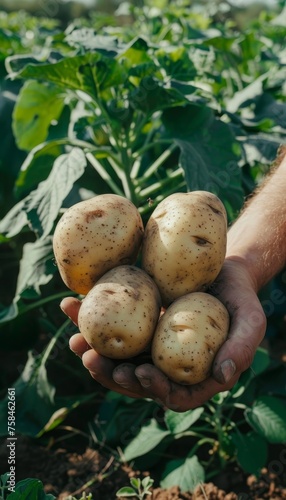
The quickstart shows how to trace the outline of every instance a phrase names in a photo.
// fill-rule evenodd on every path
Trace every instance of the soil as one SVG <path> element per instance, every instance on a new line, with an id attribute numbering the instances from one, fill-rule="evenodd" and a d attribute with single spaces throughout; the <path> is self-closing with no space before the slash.
<path id="1" fill-rule="evenodd" d="M 47 493 L 51 493 L 59 500 L 64 500 L 69 495 L 80 497 L 83 492 L 92 493 L 92 500 L 115 500 L 118 489 L 128 485 L 131 477 L 143 477 L 149 475 L 149 471 L 139 472 L 126 465 L 118 464 L 112 455 L 109 456 L 88 446 L 84 450 L 72 451 L 70 444 L 51 443 L 47 446 L 40 445 L 36 440 L 22 436 L 17 439 L 17 481 L 31 477 L 41 480 Z M 286 499 L 286 488 L 281 483 L 281 477 L 264 469 L 259 478 L 243 474 L 239 469 L 232 466 L 213 482 L 198 485 L 193 493 L 189 492 L 182 492 L 178 486 L 167 489 L 156 487 L 152 488 L 148 499 L 153 500 L 237 500 L 266 499 L 281 500 Z M 4 472 L 7 462 L 7 453 L 6 442 L 0 446 L 0 470 Z"/>

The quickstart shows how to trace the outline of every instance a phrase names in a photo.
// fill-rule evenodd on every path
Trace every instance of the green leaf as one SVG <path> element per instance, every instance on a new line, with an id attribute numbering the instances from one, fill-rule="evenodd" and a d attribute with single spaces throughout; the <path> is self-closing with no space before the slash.
<path id="1" fill-rule="evenodd" d="M 0 310 L 0 323 L 4 322 L 9 321 L 17 317 L 18 313 L 17 298 L 12 304 L 6 307 L 1 307 Z"/>
<path id="2" fill-rule="evenodd" d="M 61 142 L 57 141 L 44 142 L 32 149 L 22 164 L 17 180 L 16 179 L 15 191 L 18 198 L 23 198 L 34 189 L 35 189 L 38 184 L 49 176 L 56 158 L 60 156 L 64 151 L 64 146 L 70 144 L 70 142 L 67 138 L 66 141 L 62 140 Z"/>
<path id="3" fill-rule="evenodd" d="M 276 27 L 283 27 L 285 31 L 286 17 L 286 5 L 279 14 L 271 20 L 271 24 Z"/>
<path id="4" fill-rule="evenodd" d="M 12 207 L 11 209 L 0 222 L 0 233 L 1 233 L 9 238 L 11 238 L 16 235 L 20 233 L 20 232 L 27 224 L 27 216 L 25 210 L 26 199 L 23 199 Z"/>
<path id="5" fill-rule="evenodd" d="M 149 47 L 147 41 L 143 38 L 139 37 L 133 40 L 122 50 L 120 52 L 118 59 L 125 59 L 128 66 L 136 66 L 140 65 L 144 63 L 148 63 L 152 61 L 152 59 L 148 53 Z"/>
<path id="6" fill-rule="evenodd" d="M 234 41 L 235 43 L 236 37 L 234 36 L 229 35 L 226 33 L 222 34 L 224 35 L 219 35 L 212 37 L 205 41 L 205 43 L 207 46 L 209 45 L 214 47 L 220 51 L 227 52 L 231 51 Z"/>
<path id="7" fill-rule="evenodd" d="M 248 106 L 242 114 L 243 124 L 246 117 L 247 121 L 247 126 L 251 126 L 263 129 L 263 125 L 269 123 L 270 127 L 276 125 L 286 130 L 286 104 L 279 102 L 268 92 L 265 92 L 261 94 L 248 101 Z M 267 132 L 268 127 L 266 127 Z"/>
<path id="8" fill-rule="evenodd" d="M 263 373 L 270 365 L 271 360 L 270 357 L 269 352 L 265 349 L 259 347 L 256 352 L 253 360 L 251 366 L 251 370 L 255 376 L 256 375 Z"/>
<path id="9" fill-rule="evenodd" d="M 117 497 L 123 496 L 126 497 L 132 497 L 136 496 L 136 492 L 133 488 L 129 487 L 123 487 L 119 489 L 116 494 Z"/>
<path id="10" fill-rule="evenodd" d="M 186 48 L 182 46 L 176 47 L 171 46 L 166 48 L 160 48 L 155 54 L 159 61 L 161 66 L 171 78 L 183 82 L 188 82 L 195 79 L 197 72 L 195 67 L 192 61 Z"/>
<path id="11" fill-rule="evenodd" d="M 165 413 L 165 422 L 167 427 L 172 434 L 177 434 L 185 431 L 191 427 L 200 417 L 204 411 L 204 407 L 200 407 L 193 410 L 190 410 L 183 413 L 178 413 L 168 409 Z"/>
<path id="12" fill-rule="evenodd" d="M 138 457 L 140 457 L 146 454 L 152 450 L 166 438 L 170 436 L 170 431 L 165 429 L 161 428 L 155 419 L 151 419 L 148 423 L 142 426 L 141 429 L 135 438 L 127 445 L 123 451 L 124 460 L 128 462 Z"/>
<path id="13" fill-rule="evenodd" d="M 162 119 L 168 133 L 178 144 L 181 150 L 179 164 L 184 170 L 188 190 L 205 190 L 213 192 L 218 195 L 230 212 L 231 219 L 240 209 L 244 200 L 244 193 L 241 182 L 241 174 L 238 164 L 240 157 L 240 146 L 236 140 L 231 128 L 228 124 L 216 118 L 212 110 L 206 106 L 195 104 L 190 104 L 184 107 L 178 107 L 164 111 Z"/>
<path id="14" fill-rule="evenodd" d="M 0 58 L 4 60 L 5 58 L 11 54 L 11 52 L 21 51 L 22 46 L 21 45 L 21 37 L 18 35 L 14 33 L 8 32 L 1 29 L 0 34 Z"/>
<path id="15" fill-rule="evenodd" d="M 192 456 L 185 458 L 172 460 L 168 462 L 163 472 L 161 481 L 160 482 L 160 486 L 163 488 L 168 488 L 174 485 L 178 485 L 183 492 L 189 491 L 193 491 L 196 486 L 205 480 L 205 475 L 204 470 L 201 464 L 200 464 L 197 456 Z"/>
<path id="16" fill-rule="evenodd" d="M 132 477 L 134 478 L 130 478 L 130 482 L 132 486 L 138 490 L 139 490 L 139 489 L 141 485 L 141 480 L 140 478 L 136 478 Z"/>
<path id="17" fill-rule="evenodd" d="M 252 408 L 245 411 L 245 415 L 246 419 L 253 429 L 266 439 L 269 443 L 281 443 L 286 442 L 286 422 L 285 418 L 286 412 L 286 401 L 272 396 L 260 396 L 254 403 Z"/>
<path id="18" fill-rule="evenodd" d="M 7 496 L 7 500 L 53 500 L 57 498 L 51 494 L 47 494 L 44 490 L 43 484 L 40 480 L 32 478 L 28 478 L 18 482 L 16 485 L 15 492 L 11 493 Z"/>
<path id="19" fill-rule="evenodd" d="M 86 28 L 75 29 L 69 34 L 65 37 L 65 41 L 69 43 L 69 45 L 76 47 L 84 47 L 88 51 L 95 51 L 100 52 L 107 55 L 115 55 L 118 53 L 120 46 L 119 42 L 118 37 L 114 36 L 103 35 L 97 35 L 94 29 L 85 27 Z"/>
<path id="20" fill-rule="evenodd" d="M 71 190 L 76 180 L 80 178 L 84 171 L 87 163 L 85 156 L 82 150 L 78 148 L 72 148 L 70 152 L 62 155 L 56 159 L 52 171 L 47 179 L 39 184 L 38 189 L 32 192 L 28 198 L 25 209 L 27 214 L 28 219 L 32 228 L 36 234 L 43 238 L 47 236 L 53 228 L 54 223 L 64 200 Z"/>
<path id="21" fill-rule="evenodd" d="M 114 392 L 109 392 L 99 408 L 98 415 L 99 424 L 94 423 L 93 429 L 99 441 L 103 441 L 112 447 L 116 447 L 119 441 L 121 447 L 126 446 L 138 433 L 143 424 L 152 417 L 158 408 L 158 406 L 154 401 L 141 399 L 132 399 Z"/>
<path id="22" fill-rule="evenodd" d="M 72 148 L 70 152 L 59 156 L 54 163 L 52 170 L 48 178 L 40 183 L 37 189 L 31 192 L 27 197 L 12 208 L 0 223 L 0 231 L 10 237 L 17 235 L 28 222 L 32 230 L 40 237 L 45 238 L 51 231 L 60 209 L 64 200 L 71 190 L 75 182 L 83 173 L 87 163 L 86 158 L 82 150 L 78 148 Z"/>
<path id="23" fill-rule="evenodd" d="M 232 98 L 227 101 L 227 105 L 226 107 L 228 112 L 232 113 L 236 113 L 240 107 L 244 103 L 250 99 L 252 99 L 263 92 L 263 87 L 264 83 L 267 79 L 271 72 L 266 73 L 261 75 L 240 91 L 236 92 Z"/>
<path id="24" fill-rule="evenodd" d="M 257 475 L 258 476 L 262 468 L 265 464 L 267 460 L 268 452 L 268 445 L 266 440 L 261 436 L 255 432 L 251 431 L 244 435 L 238 432 L 231 436 L 233 442 L 236 448 L 236 454 L 238 462 L 245 472 Z"/>
<path id="25" fill-rule="evenodd" d="M 186 98 L 174 89 L 166 86 L 157 79 L 151 76 L 143 77 L 139 85 L 130 93 L 129 98 L 131 106 L 135 109 L 139 109 L 150 116 L 157 111 L 161 111 L 164 109 L 179 105 L 180 104 L 186 102 Z"/>
<path id="26" fill-rule="evenodd" d="M 18 73 L 18 76 L 28 79 L 35 79 L 41 81 L 47 81 L 55 84 L 61 88 L 85 92 L 93 98 L 97 98 L 99 93 L 115 85 L 121 84 L 126 80 L 127 76 L 125 69 L 117 60 L 102 56 L 97 53 L 88 53 L 88 54 L 72 57 L 67 57 L 53 64 L 29 64 L 23 70 Z"/>
<path id="27" fill-rule="evenodd" d="M 251 166 L 259 165 L 259 166 L 263 165 L 268 166 L 272 163 L 274 158 L 276 157 L 277 151 L 281 143 L 278 137 L 268 134 L 259 132 L 255 134 L 253 133 L 246 134 L 248 135 L 243 138 L 242 144 L 246 158 L 246 162 Z"/>
<path id="28" fill-rule="evenodd" d="M 16 407 L 17 417 L 16 432 L 23 435 L 36 436 L 42 429 L 50 418 L 57 408 L 55 404 L 55 387 L 50 384 L 47 378 L 46 368 L 41 362 L 40 358 L 35 357 L 29 351 L 27 362 L 20 376 L 14 384 L 15 389 Z M 0 411 L 4 416 L 5 408 L 7 412 L 7 395 L 0 403 Z M 7 435 L 7 425 L 1 422 L 0 435 L 4 436 Z"/>
<path id="29" fill-rule="evenodd" d="M 153 486 L 154 480 L 148 476 L 147 476 L 142 479 L 142 487 L 146 490 Z"/>
<path id="30" fill-rule="evenodd" d="M 58 120 L 64 106 L 64 97 L 57 87 L 34 81 L 27 81 L 23 86 L 17 98 L 13 113 L 13 130 L 18 147 L 21 149 L 29 151 L 35 146 L 45 141 L 47 137 L 49 129 L 53 120 Z"/>
<path id="31" fill-rule="evenodd" d="M 17 284 L 16 296 L 23 295 L 24 292 L 29 289 L 35 291 L 35 295 L 41 295 L 40 287 L 47 284 L 55 273 L 56 269 L 53 262 L 52 236 L 47 238 L 38 240 L 32 243 L 26 243 L 23 248 L 23 254 L 20 263 L 20 267 Z"/>

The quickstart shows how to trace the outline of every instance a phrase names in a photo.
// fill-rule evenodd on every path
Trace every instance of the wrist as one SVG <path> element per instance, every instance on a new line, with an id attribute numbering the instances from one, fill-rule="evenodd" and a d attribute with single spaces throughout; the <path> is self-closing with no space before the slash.
<path id="1" fill-rule="evenodd" d="M 244 282 L 245 287 L 248 281 L 248 286 L 257 293 L 261 287 L 259 283 L 258 279 L 255 273 L 251 260 L 243 256 L 235 254 L 228 253 L 225 258 L 224 267 L 230 270 L 235 270 L 235 273 L 241 277 Z"/>

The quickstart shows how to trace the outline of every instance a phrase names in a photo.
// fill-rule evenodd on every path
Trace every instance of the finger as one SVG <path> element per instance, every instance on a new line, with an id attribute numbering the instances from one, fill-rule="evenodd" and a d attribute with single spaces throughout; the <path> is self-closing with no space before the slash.
<path id="1" fill-rule="evenodd" d="M 128 389 L 137 394 L 141 394 L 145 398 L 145 389 L 139 381 L 135 374 L 136 365 L 129 363 L 125 363 L 117 366 L 113 371 L 113 377 L 114 381 L 122 387 Z"/>
<path id="2" fill-rule="evenodd" d="M 84 338 L 80 333 L 77 333 L 72 336 L 69 341 L 69 346 L 72 351 L 77 355 L 81 357 L 83 356 L 83 355 L 86 351 L 91 349 L 91 348 Z"/>
<path id="3" fill-rule="evenodd" d="M 239 376 L 235 375 L 229 383 L 223 386 L 210 377 L 203 382 L 192 386 L 184 386 L 171 381 L 160 371 L 153 365 L 146 364 L 136 367 L 135 374 L 147 390 L 147 396 L 162 404 L 173 411 L 179 412 L 183 412 L 200 406 L 219 392 L 223 390 L 229 390 L 236 382 Z"/>
<path id="4" fill-rule="evenodd" d="M 227 340 L 219 351 L 213 363 L 213 376 L 217 382 L 223 384 L 228 382 L 236 373 L 240 374 L 246 370 L 251 364 L 256 351 L 265 334 L 266 326 L 266 319 L 261 305 L 255 297 L 255 301 L 252 300 L 245 303 L 233 316 L 230 332 Z"/>
<path id="5" fill-rule="evenodd" d="M 61 301 L 60 306 L 60 307 L 64 313 L 65 314 L 73 321 L 73 323 L 77 325 L 78 321 L 78 315 L 81 304 L 80 300 L 74 297 L 66 297 Z"/>
<path id="6" fill-rule="evenodd" d="M 130 385 L 130 389 L 119 386 L 113 378 L 113 371 L 115 368 L 115 362 L 108 358 L 102 356 L 92 349 L 90 349 L 83 354 L 82 359 L 84 365 L 89 371 L 91 375 L 97 382 L 103 386 L 108 389 L 133 398 L 139 398 L 146 397 L 142 388 L 137 394 Z"/>

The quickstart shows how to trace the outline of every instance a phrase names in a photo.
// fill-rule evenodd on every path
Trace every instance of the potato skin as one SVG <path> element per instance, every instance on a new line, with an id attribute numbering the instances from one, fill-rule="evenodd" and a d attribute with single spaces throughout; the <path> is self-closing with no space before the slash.
<path id="1" fill-rule="evenodd" d="M 227 226 L 227 218 L 224 206 L 218 197 L 206 191 L 195 191 L 187 193 L 177 193 L 169 196 L 156 207 L 146 226 L 142 248 L 142 267 L 154 280 L 158 287 L 162 297 L 163 305 L 167 306 L 177 298 L 188 293 L 198 291 L 205 291 L 218 275 L 224 261 L 226 250 Z"/>
<path id="2" fill-rule="evenodd" d="M 110 358 L 119 359 L 126 359 L 137 355 L 144 351 L 150 344 L 159 318 L 161 307 L 161 299 L 157 287 L 151 278 L 140 268 L 133 266 L 119 266 L 109 271 L 99 279 L 96 284 L 83 300 L 79 313 L 78 321 L 79 329 L 90 346 L 100 354 Z"/>
<path id="3" fill-rule="evenodd" d="M 189 385 L 198 383 L 206 379 L 210 374 L 213 360 L 217 352 L 226 339 L 229 331 L 229 314 L 226 308 L 216 297 L 204 292 L 194 292 L 181 297 L 171 304 L 159 321 L 153 338 L 151 351 L 153 363 L 172 380 L 180 384 Z"/>
<path id="4" fill-rule="evenodd" d="M 112 194 L 103 194 L 76 204 L 69 208 L 60 219 L 55 230 L 53 240 L 53 250 L 60 274 L 66 286 L 76 293 L 86 295 L 101 276 L 109 270 L 119 265 L 130 265 L 135 263 L 141 245 L 144 229 L 142 219 L 135 205 L 126 198 Z"/>

